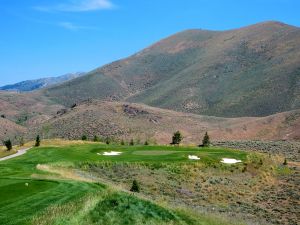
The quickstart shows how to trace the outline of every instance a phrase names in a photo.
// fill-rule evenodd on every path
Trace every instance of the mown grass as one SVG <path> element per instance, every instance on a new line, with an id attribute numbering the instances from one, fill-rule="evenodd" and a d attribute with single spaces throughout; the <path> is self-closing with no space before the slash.
<path id="1" fill-rule="evenodd" d="M 62 162 L 66 161 L 75 163 L 78 162 L 88 161 L 95 162 L 99 161 L 136 162 L 192 162 L 188 159 L 188 155 L 196 155 L 200 157 L 202 162 L 218 162 L 225 157 L 245 160 L 247 155 L 245 152 L 223 148 L 207 148 L 185 147 L 159 146 L 121 146 L 115 145 L 93 144 L 82 144 L 78 145 L 72 145 L 57 147 L 47 147 L 35 148 L 29 151 L 24 159 L 27 162 L 45 164 L 43 163 Z M 96 153 L 102 154 L 108 151 L 118 151 L 123 153 L 119 156 L 107 156 L 99 155 Z"/>
<path id="2" fill-rule="evenodd" d="M 101 144 L 85 143 L 87 144 L 70 143 L 60 146 L 56 145 L 33 148 L 24 155 L 6 161 L 0 162 L 0 221 L 4 224 L 204 224 L 227 224 L 226 222 L 197 214 L 193 215 L 183 211 L 179 212 L 173 209 L 166 208 L 148 200 L 119 191 L 111 191 L 108 187 L 91 182 L 84 182 L 77 180 L 73 180 L 62 177 L 57 174 L 51 174 L 47 180 L 44 175 L 49 175 L 50 172 L 38 170 L 37 165 L 58 165 L 62 167 L 73 167 L 84 162 L 97 163 L 105 162 L 134 163 L 195 163 L 187 159 L 188 154 L 194 154 L 200 156 L 203 163 L 218 162 L 223 157 L 233 157 L 239 159 L 246 159 L 247 155 L 245 152 L 216 148 L 175 147 L 165 146 L 112 146 Z M 122 151 L 123 155 L 110 157 L 96 154 L 106 151 Z M 140 154 L 143 150 L 147 154 Z M 56 208 L 62 209 L 57 212 Z"/>

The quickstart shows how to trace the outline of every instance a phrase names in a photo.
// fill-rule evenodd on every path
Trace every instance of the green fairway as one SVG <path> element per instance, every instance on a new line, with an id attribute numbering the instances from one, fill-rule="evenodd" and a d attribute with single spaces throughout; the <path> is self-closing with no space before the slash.
<path id="1" fill-rule="evenodd" d="M 187 155 L 196 155 L 200 157 L 202 162 L 206 162 L 210 161 L 214 162 L 218 162 L 223 158 L 233 158 L 242 160 L 246 160 L 246 153 L 242 151 L 232 150 L 220 148 L 207 148 L 185 147 L 159 146 L 119 146 L 87 144 L 85 145 L 73 145 L 61 147 L 43 147 L 31 150 L 24 156 L 9 161 L 13 163 L 21 161 L 27 166 L 31 164 L 41 164 L 59 162 L 74 162 L 72 163 L 87 161 L 95 162 L 98 161 L 143 162 L 190 162 Z M 101 155 L 105 152 L 109 152 L 111 151 L 122 152 L 122 154 L 118 156 L 107 156 Z"/>
<path id="2" fill-rule="evenodd" d="M 43 225 L 43 220 L 39 220 L 39 216 L 44 212 L 46 217 L 53 222 L 50 211 L 51 206 L 61 206 L 66 208 L 65 211 L 58 212 L 55 221 L 59 224 L 84 224 L 84 221 L 90 221 L 85 224 L 147 224 L 156 224 L 160 223 L 165 224 L 221 224 L 207 218 L 201 217 L 202 221 L 197 221 L 197 217 L 180 213 L 167 209 L 144 200 L 119 192 L 108 194 L 108 188 L 93 182 L 85 182 L 78 180 L 67 179 L 51 173 L 37 169 L 37 165 L 59 165 L 66 168 L 77 168 L 76 165 L 82 163 L 120 162 L 147 163 L 167 163 L 172 164 L 177 162 L 190 164 L 195 162 L 188 159 L 188 155 L 195 155 L 201 158 L 200 163 L 219 163 L 223 157 L 236 158 L 234 159 L 245 160 L 247 156 L 246 152 L 216 148 L 175 147 L 167 146 L 115 146 L 99 144 L 82 144 L 78 145 L 73 145 L 57 147 L 43 147 L 30 149 L 26 154 L 16 158 L 0 162 L 0 218 L 1 224 L 32 224 L 34 219 Z M 93 196 L 94 205 L 90 210 L 82 215 L 78 212 L 83 208 L 79 204 L 80 200 L 86 196 Z M 103 153 L 111 151 L 121 152 L 123 154 L 116 156 L 104 156 Z M 74 222 L 68 213 L 76 213 L 82 216 Z M 79 211 L 73 212 L 74 208 Z M 80 203 L 85 205 L 84 201 Z M 70 204 L 76 205 L 71 207 Z"/>

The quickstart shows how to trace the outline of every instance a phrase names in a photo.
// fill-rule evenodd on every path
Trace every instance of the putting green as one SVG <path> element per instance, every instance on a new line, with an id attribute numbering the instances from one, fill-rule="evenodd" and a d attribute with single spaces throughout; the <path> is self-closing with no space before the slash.
<path id="1" fill-rule="evenodd" d="M 150 155 L 150 156 L 157 155 L 169 155 L 171 154 L 178 153 L 178 151 L 172 151 L 156 150 L 152 150 L 150 151 L 136 151 L 132 152 L 132 154 L 137 155 L 145 156 Z"/>

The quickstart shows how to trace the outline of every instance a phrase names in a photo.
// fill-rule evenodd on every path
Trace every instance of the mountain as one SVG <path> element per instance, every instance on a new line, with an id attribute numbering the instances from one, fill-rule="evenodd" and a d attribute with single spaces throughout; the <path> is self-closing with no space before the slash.
<path id="1" fill-rule="evenodd" d="M 64 75 L 57 77 L 51 77 L 38 79 L 34 80 L 30 80 L 24 81 L 14 84 L 8 85 L 1 87 L 0 86 L 0 90 L 10 91 L 25 92 L 32 91 L 40 89 L 54 85 L 60 84 L 64 82 L 68 81 L 81 76 L 85 75 L 85 73 L 72 73 Z"/>
<path id="2" fill-rule="evenodd" d="M 44 95 L 61 104 L 69 106 L 77 102 L 91 98 L 95 98 L 103 100 L 125 101 L 141 103 L 162 108 L 185 112 L 223 117 L 265 116 L 300 108 L 300 28 L 277 22 L 265 22 L 242 28 L 224 31 L 189 30 L 176 34 L 157 43 L 128 58 L 111 63 L 88 73 L 87 75 L 47 89 L 43 90 Z"/>
<path id="3" fill-rule="evenodd" d="M 224 118 L 191 114 L 172 111 L 148 106 L 142 104 L 119 102 L 110 102 L 95 100 L 88 100 L 68 109 L 60 110 L 56 116 L 46 121 L 41 128 L 37 131 L 33 129 L 32 134 L 39 133 L 48 138 L 53 137 L 59 137 L 69 139 L 81 139 L 82 135 L 87 135 L 91 139 L 96 135 L 104 137 L 110 137 L 119 140 L 123 139 L 129 142 L 130 138 L 139 139 L 142 143 L 146 140 L 162 144 L 166 144 L 170 143 L 172 134 L 177 130 L 182 131 L 184 138 L 184 143 L 189 144 L 199 144 L 205 132 L 208 131 L 213 141 L 234 140 L 300 140 L 300 110 L 282 113 L 266 117 L 260 117 Z"/>

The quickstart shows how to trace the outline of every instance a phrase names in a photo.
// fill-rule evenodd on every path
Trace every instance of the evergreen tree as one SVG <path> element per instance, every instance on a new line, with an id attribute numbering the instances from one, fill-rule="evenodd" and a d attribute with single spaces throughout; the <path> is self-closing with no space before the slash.
<path id="1" fill-rule="evenodd" d="M 135 140 L 131 139 L 129 144 L 132 146 L 134 145 L 134 141 Z"/>
<path id="2" fill-rule="evenodd" d="M 107 137 L 105 141 L 105 142 L 108 146 L 110 143 L 110 138 Z"/>
<path id="3" fill-rule="evenodd" d="M 287 159 L 285 157 L 283 164 L 284 165 L 288 165 Z"/>
<path id="4" fill-rule="evenodd" d="M 147 140 L 146 140 L 144 144 L 146 146 L 150 145 L 149 144 Z"/>
<path id="5" fill-rule="evenodd" d="M 87 141 L 87 139 L 88 139 L 86 135 L 83 135 L 81 139 L 83 140 L 81 141 Z"/>
<path id="6" fill-rule="evenodd" d="M 171 144 L 175 145 L 179 145 L 180 143 L 183 139 L 183 137 L 179 131 L 178 131 L 176 132 L 175 132 L 172 138 L 172 143 Z"/>
<path id="7" fill-rule="evenodd" d="M 39 147 L 40 145 L 41 139 L 40 141 L 40 137 L 41 136 L 37 135 L 35 145 L 35 147 Z"/>
<path id="8" fill-rule="evenodd" d="M 12 143 L 10 139 L 9 139 L 5 141 L 3 141 L 3 143 L 6 147 L 8 151 L 12 150 Z"/>
<path id="9" fill-rule="evenodd" d="M 136 193 L 140 192 L 140 187 L 137 181 L 135 179 L 132 184 L 132 186 L 130 190 L 132 192 L 138 192 Z"/>
<path id="10" fill-rule="evenodd" d="M 125 143 L 123 139 L 121 141 L 121 145 L 125 145 Z"/>
<path id="11" fill-rule="evenodd" d="M 202 144 L 204 147 L 208 147 L 210 144 L 210 138 L 207 132 L 206 132 L 203 139 Z"/>

